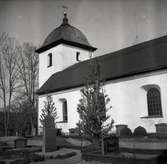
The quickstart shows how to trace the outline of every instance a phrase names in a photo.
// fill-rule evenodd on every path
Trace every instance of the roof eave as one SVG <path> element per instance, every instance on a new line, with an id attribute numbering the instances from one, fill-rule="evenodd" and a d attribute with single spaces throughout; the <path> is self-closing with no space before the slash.
<path id="1" fill-rule="evenodd" d="M 97 48 L 90 46 L 82 44 L 75 42 L 70 41 L 62 39 L 58 40 L 52 43 L 45 46 L 43 46 L 35 51 L 38 53 L 41 53 L 60 44 L 65 44 L 81 48 L 87 50 L 92 51 L 90 52 L 95 52 L 93 51 L 97 50 Z"/>
<path id="2" fill-rule="evenodd" d="M 158 71 L 167 69 L 167 65 L 165 65 L 163 66 L 157 67 L 146 69 L 142 71 L 136 72 L 130 72 L 125 75 L 120 75 L 116 77 L 111 77 L 102 79 L 103 82 L 112 81 L 112 80 L 116 80 L 129 77 L 132 76 L 133 76 L 149 73 L 154 71 Z M 79 84 L 77 85 L 70 86 L 54 89 L 55 90 L 50 90 L 40 91 L 40 90 L 39 88 L 36 92 L 36 94 L 40 96 L 41 95 L 43 95 L 56 92 L 64 91 L 70 89 L 79 88 L 77 87 L 82 87 L 85 85 L 83 84 Z"/>
<path id="3" fill-rule="evenodd" d="M 70 89 L 79 88 L 77 87 L 82 87 L 85 85 L 83 84 L 78 84 L 80 85 L 69 86 L 56 89 L 52 90 L 42 91 L 41 92 L 39 88 L 36 92 L 36 96 L 37 94 L 38 96 L 52 93 L 57 92 L 64 91 Z"/>

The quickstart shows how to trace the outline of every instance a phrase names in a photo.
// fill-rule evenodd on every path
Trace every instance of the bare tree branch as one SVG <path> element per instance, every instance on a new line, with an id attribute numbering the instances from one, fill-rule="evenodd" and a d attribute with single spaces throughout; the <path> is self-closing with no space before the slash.
<path id="1" fill-rule="evenodd" d="M 1 96 L 0 96 L 3 102 L 3 107 L 5 114 L 4 113 L 5 119 L 5 134 L 6 136 L 8 131 L 9 117 L 9 113 L 11 106 L 11 104 L 16 85 L 18 81 L 18 76 L 17 65 L 16 65 L 18 49 L 19 45 L 14 38 L 9 37 L 6 33 L 2 33 L 0 36 L 0 90 Z"/>
<path id="2" fill-rule="evenodd" d="M 20 60 L 18 61 L 17 62 L 19 74 L 20 82 L 20 94 L 21 94 L 24 101 L 27 100 L 31 106 L 31 110 L 32 116 L 31 123 L 33 127 L 34 121 L 34 112 L 38 111 L 37 110 L 37 108 L 35 90 L 37 88 L 38 84 L 38 56 L 35 52 L 36 47 L 33 44 L 29 43 L 24 43 L 21 50 L 20 51 L 19 56 Z"/>

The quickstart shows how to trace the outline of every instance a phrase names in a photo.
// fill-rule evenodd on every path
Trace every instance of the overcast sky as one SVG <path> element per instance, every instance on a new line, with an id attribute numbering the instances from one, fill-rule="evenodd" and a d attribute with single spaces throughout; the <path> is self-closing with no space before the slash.
<path id="1" fill-rule="evenodd" d="M 63 13 L 62 5 L 68 6 L 68 16 L 70 24 L 78 28 L 85 34 L 89 41 L 91 45 L 97 47 L 98 49 L 96 53 L 97 55 L 101 55 L 107 53 L 148 40 L 162 36 L 167 35 L 167 0 L 0 0 L 0 32 L 7 32 L 11 36 L 16 38 L 20 42 L 31 42 L 36 45 L 40 45 L 51 31 L 62 23 Z"/>

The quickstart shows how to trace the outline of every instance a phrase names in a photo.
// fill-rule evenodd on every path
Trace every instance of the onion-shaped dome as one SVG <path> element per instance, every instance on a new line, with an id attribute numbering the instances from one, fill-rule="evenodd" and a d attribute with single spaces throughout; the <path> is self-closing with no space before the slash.
<path id="1" fill-rule="evenodd" d="M 44 42 L 41 48 L 36 51 L 44 51 L 57 45 L 62 43 L 67 44 L 78 47 L 89 50 L 93 51 L 97 49 L 93 47 L 89 44 L 89 43 L 87 39 L 83 33 L 78 29 L 70 25 L 68 22 L 67 14 L 65 12 L 62 24 L 57 28 L 52 31 L 47 37 Z"/>

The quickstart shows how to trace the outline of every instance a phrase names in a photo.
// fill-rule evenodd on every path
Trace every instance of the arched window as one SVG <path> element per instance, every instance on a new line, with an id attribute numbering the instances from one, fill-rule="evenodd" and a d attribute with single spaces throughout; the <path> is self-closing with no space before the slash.
<path id="1" fill-rule="evenodd" d="M 67 100 L 65 98 L 61 98 L 60 100 L 62 104 L 62 120 L 63 122 L 67 122 L 68 120 L 68 113 L 67 104 Z"/>
<path id="2" fill-rule="evenodd" d="M 154 88 L 150 88 L 147 92 L 147 96 L 148 110 L 148 115 L 151 116 L 162 116 L 162 112 L 161 101 L 161 97 L 159 89 L 152 87 Z"/>
<path id="3" fill-rule="evenodd" d="M 52 53 L 49 53 L 48 56 L 48 67 L 52 66 Z"/>
<path id="4" fill-rule="evenodd" d="M 62 106 L 63 110 L 63 121 L 66 122 L 68 121 L 68 117 L 67 108 L 67 101 L 65 101 L 67 100 L 63 101 L 62 105 L 64 106 Z"/>

